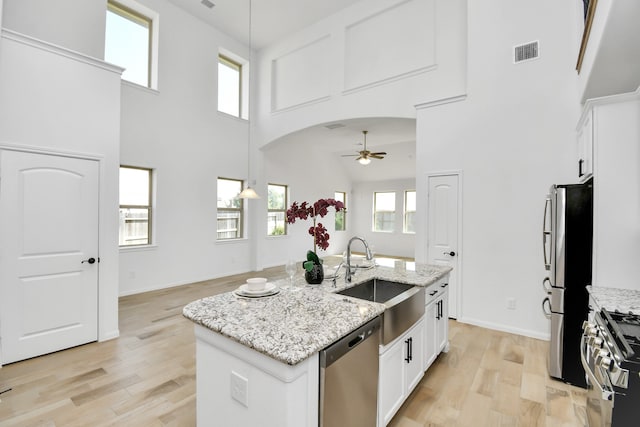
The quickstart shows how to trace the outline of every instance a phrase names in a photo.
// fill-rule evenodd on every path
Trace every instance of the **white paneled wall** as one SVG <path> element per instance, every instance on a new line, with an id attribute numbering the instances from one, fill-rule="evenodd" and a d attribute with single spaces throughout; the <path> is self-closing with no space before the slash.
<path id="1" fill-rule="evenodd" d="M 435 68 L 436 64 L 435 50 L 436 40 L 435 9 L 435 0 L 410 0 L 394 4 L 388 8 L 367 16 L 345 28 L 344 71 L 344 90 L 348 91 L 378 84 Z"/>
<path id="2" fill-rule="evenodd" d="M 466 70 L 466 0 L 370 0 L 357 3 L 335 15 L 328 17 L 277 43 L 261 50 L 259 54 L 258 114 L 261 146 L 293 132 L 322 123 L 360 117 L 398 117 L 415 118 L 415 105 L 425 102 L 464 93 Z"/>
<path id="3" fill-rule="evenodd" d="M 331 65 L 330 47 L 329 43 L 330 39 L 327 35 L 295 50 L 284 54 L 272 60 L 272 111 L 282 110 L 312 102 L 316 102 L 329 97 L 329 69 Z"/>

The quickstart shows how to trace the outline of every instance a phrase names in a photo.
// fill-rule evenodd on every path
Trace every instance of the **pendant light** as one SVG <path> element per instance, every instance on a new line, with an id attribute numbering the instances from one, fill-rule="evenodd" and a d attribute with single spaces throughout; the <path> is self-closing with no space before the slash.
<path id="1" fill-rule="evenodd" d="M 250 181 L 251 171 L 250 167 L 251 151 L 251 105 L 250 101 L 251 95 L 251 79 L 252 73 L 250 69 L 248 74 L 247 85 L 247 118 L 248 134 L 247 169 L 247 186 L 243 191 L 239 193 L 238 197 L 244 199 L 259 199 L 260 197 L 252 187 L 251 189 Z M 248 0 L 249 10 L 249 55 L 249 65 L 251 68 L 252 60 L 252 0 Z"/>

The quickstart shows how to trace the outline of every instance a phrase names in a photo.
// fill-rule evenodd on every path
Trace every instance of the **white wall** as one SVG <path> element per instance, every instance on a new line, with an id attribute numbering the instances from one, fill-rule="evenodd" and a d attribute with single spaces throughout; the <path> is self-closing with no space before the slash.
<path id="1" fill-rule="evenodd" d="M 117 240 L 118 222 L 117 212 L 118 186 L 120 99 L 120 70 L 97 60 L 33 40 L 18 34 L 3 30 L 1 42 L 2 58 L 0 62 L 0 144 L 62 154 L 66 153 L 98 159 L 100 163 L 99 228 L 99 253 L 101 260 L 99 271 L 99 322 L 98 339 L 103 340 L 118 336 L 118 244 Z"/>
<path id="2" fill-rule="evenodd" d="M 576 182 L 574 163 L 576 147 L 575 125 L 579 114 L 574 66 L 577 53 L 574 34 L 575 6 L 572 2 L 495 0 L 491 2 L 469 2 L 468 94 L 465 100 L 418 110 L 417 161 L 419 173 L 416 179 L 421 228 L 426 225 L 426 171 L 462 170 L 464 174 L 462 268 L 461 274 L 462 294 L 459 320 L 532 336 L 548 337 L 548 320 L 543 315 L 540 307 L 543 296 L 541 282 L 545 275 L 542 263 L 541 228 L 543 200 L 551 183 Z M 539 39 L 541 56 L 536 60 L 516 65 L 512 64 L 512 46 Z M 423 227 L 416 237 L 416 258 L 426 260 L 426 235 Z M 516 298 L 517 310 L 506 310 L 506 297 Z"/>
<path id="3" fill-rule="evenodd" d="M 220 243 L 216 241 L 216 178 L 221 177 L 247 179 L 248 122 L 217 112 L 217 54 L 220 47 L 248 57 L 248 49 L 165 0 L 141 2 L 160 14 L 158 92 L 125 83 L 122 86 L 121 164 L 154 168 L 156 175 L 155 240 L 151 249 L 125 249 L 121 250 L 120 293 L 127 294 L 209 279 L 247 271 L 252 268 L 250 256 L 251 239 Z M 249 200 L 247 215 L 251 216 L 256 204 Z"/>
<path id="4" fill-rule="evenodd" d="M 414 257 L 415 251 L 415 234 L 407 234 L 403 232 L 404 191 L 409 190 L 415 190 L 415 179 L 404 179 L 402 180 L 355 182 L 351 194 L 352 204 L 350 214 L 350 221 L 353 227 L 354 234 L 364 238 L 369 244 L 372 251 L 379 255 Z M 396 193 L 396 203 L 395 226 L 393 232 L 373 232 L 373 220 L 372 213 L 374 192 L 384 192 L 391 191 Z M 362 251 L 362 247 L 353 247 L 353 250 Z"/>
<path id="5" fill-rule="evenodd" d="M 104 51 L 104 39 L 106 4 L 107 0 L 58 0 L 54 1 L 42 0 L 4 0 L 4 26 L 13 30 L 50 43 L 96 58 L 102 58 Z"/>

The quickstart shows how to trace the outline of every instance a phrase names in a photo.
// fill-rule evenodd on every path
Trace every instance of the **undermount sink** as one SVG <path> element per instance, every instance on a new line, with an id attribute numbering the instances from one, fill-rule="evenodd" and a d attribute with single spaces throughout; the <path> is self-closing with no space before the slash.
<path id="1" fill-rule="evenodd" d="M 423 287 L 411 285 L 378 279 L 372 279 L 337 292 L 338 294 L 384 304 L 386 308 L 382 316 L 381 341 L 384 346 L 391 342 L 418 321 L 424 313 L 425 307 L 425 295 Z"/>

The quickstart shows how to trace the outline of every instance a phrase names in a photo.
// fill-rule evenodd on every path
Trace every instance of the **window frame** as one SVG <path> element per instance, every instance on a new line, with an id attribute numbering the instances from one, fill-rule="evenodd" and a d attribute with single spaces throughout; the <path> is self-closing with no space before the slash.
<path id="1" fill-rule="evenodd" d="M 373 217 L 372 232 L 387 233 L 393 233 L 395 230 L 396 219 L 395 221 L 396 208 L 395 206 L 396 200 L 396 191 L 374 191 L 373 196 Z M 376 206 L 378 201 L 377 198 L 377 194 L 393 194 L 394 200 L 394 211 L 381 211 L 383 210 L 378 211 Z M 380 230 L 376 228 L 377 222 L 377 215 L 380 213 L 393 213 L 393 218 L 391 230 Z"/>
<path id="2" fill-rule="evenodd" d="M 334 199 L 339 200 L 337 196 L 338 194 L 342 195 L 342 201 L 345 209 L 339 212 L 335 212 L 334 225 L 334 231 L 338 232 L 347 230 L 347 193 L 342 191 L 334 191 Z M 341 215 L 342 219 L 342 228 L 338 228 L 336 227 L 338 219 Z"/>
<path id="3" fill-rule="evenodd" d="M 157 90 L 158 86 L 157 79 L 158 81 L 158 63 L 157 59 L 158 55 L 159 21 L 159 14 L 143 5 L 133 0 L 107 0 L 107 5 L 106 10 L 139 24 L 146 23 L 148 27 L 147 74 L 147 84 L 143 86 L 136 82 L 123 78 L 122 81 L 133 85 L 154 90 Z M 105 43 L 107 37 L 105 33 Z"/>
<path id="4" fill-rule="evenodd" d="M 232 58 L 230 56 L 223 53 L 218 53 L 218 65 L 223 64 L 233 68 L 237 69 L 238 73 L 238 81 L 239 85 L 238 92 L 238 114 L 232 114 L 225 111 L 220 110 L 220 103 L 218 98 L 218 103 L 217 107 L 219 112 L 235 117 L 239 118 L 243 118 L 244 102 L 244 68 L 243 64 L 239 61 Z M 218 95 L 220 92 L 220 78 L 218 75 Z"/>
<path id="5" fill-rule="evenodd" d="M 268 228 L 269 214 L 273 212 L 278 213 L 282 212 L 284 217 L 284 230 L 283 234 L 270 234 L 267 232 L 267 236 L 272 237 L 277 237 L 284 236 L 288 235 L 287 217 L 286 213 L 288 208 L 289 192 L 288 185 L 272 183 L 268 183 L 267 186 L 267 231 Z M 284 205 L 283 209 L 273 209 L 269 207 L 268 196 L 270 186 L 277 187 L 284 187 Z"/>
<path id="6" fill-rule="evenodd" d="M 408 234 L 415 234 L 415 216 L 416 210 L 408 210 L 407 207 L 408 193 L 414 193 L 414 198 L 417 204 L 417 198 L 416 200 L 417 195 L 415 189 L 412 190 L 405 190 L 404 193 L 403 216 L 403 233 Z M 414 219 L 413 223 L 414 231 L 408 231 L 407 228 L 408 221 L 407 220 L 407 216 L 410 212 L 414 214 Z"/>
<path id="7" fill-rule="evenodd" d="M 154 245 L 153 230 L 154 223 L 153 218 L 154 213 L 153 204 L 153 189 L 154 171 L 152 168 L 126 165 L 119 165 L 119 172 L 121 168 L 147 171 L 149 176 L 148 181 L 148 205 L 123 205 L 119 203 L 119 210 L 124 209 L 147 209 L 147 243 L 123 245 L 119 244 L 119 248 L 129 248 L 149 246 Z"/>
<path id="8" fill-rule="evenodd" d="M 217 196 L 216 198 L 216 241 L 221 242 L 226 241 L 243 239 L 245 230 L 244 223 L 245 219 L 244 204 L 244 199 L 238 198 L 240 202 L 240 208 L 221 208 L 217 206 Z M 219 220 L 219 216 L 218 216 L 220 212 L 231 212 L 229 213 L 239 212 L 239 222 L 238 227 L 239 229 L 235 237 L 230 237 L 222 238 L 218 236 L 219 230 L 218 231 L 217 221 Z M 240 179 L 223 177 L 217 177 L 216 184 L 216 194 L 218 194 L 218 189 L 219 181 L 221 180 L 238 182 L 240 185 L 240 192 L 244 187 L 244 180 Z"/>

